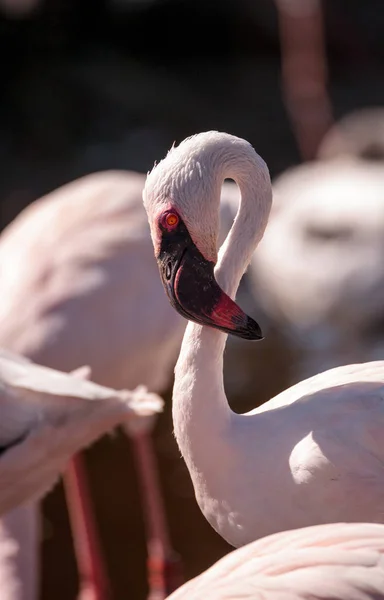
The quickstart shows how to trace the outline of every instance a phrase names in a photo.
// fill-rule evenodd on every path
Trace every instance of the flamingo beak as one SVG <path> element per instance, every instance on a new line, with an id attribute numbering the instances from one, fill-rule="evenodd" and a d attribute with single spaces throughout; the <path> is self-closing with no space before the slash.
<path id="1" fill-rule="evenodd" d="M 187 319 L 202 325 L 205 325 L 247 340 L 259 340 L 263 338 L 259 325 L 250 317 L 245 314 L 242 310 L 219 286 L 214 277 L 214 262 L 206 260 L 192 240 L 184 223 L 180 222 L 176 232 L 163 231 L 160 249 L 157 259 L 162 282 L 170 302 L 177 312 Z"/>

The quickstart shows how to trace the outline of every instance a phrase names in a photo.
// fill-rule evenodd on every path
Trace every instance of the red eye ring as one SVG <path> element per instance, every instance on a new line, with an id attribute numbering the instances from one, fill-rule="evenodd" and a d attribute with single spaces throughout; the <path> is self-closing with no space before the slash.
<path id="1" fill-rule="evenodd" d="M 179 220 L 179 219 L 178 215 L 172 212 L 169 212 L 165 217 L 165 223 L 168 227 L 173 228 L 178 224 Z"/>

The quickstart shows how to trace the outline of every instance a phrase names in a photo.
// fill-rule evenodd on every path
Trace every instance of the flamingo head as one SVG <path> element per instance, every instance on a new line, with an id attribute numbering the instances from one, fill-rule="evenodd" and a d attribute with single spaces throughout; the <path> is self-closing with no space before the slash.
<path id="1" fill-rule="evenodd" d="M 217 240 L 219 228 L 219 211 L 220 191 L 223 178 L 215 165 L 211 164 L 217 154 L 211 151 L 216 148 L 220 137 L 238 139 L 228 135 L 215 132 L 207 132 L 187 139 L 176 148 L 172 148 L 166 157 L 148 175 L 143 193 L 144 206 L 147 212 L 150 225 L 153 244 L 162 282 L 171 305 L 184 317 L 199 324 L 209 326 L 248 340 L 260 340 L 262 336 L 259 325 L 251 318 L 223 291 L 215 280 L 214 269 L 217 259 Z M 216 178 L 211 174 L 216 172 Z"/>

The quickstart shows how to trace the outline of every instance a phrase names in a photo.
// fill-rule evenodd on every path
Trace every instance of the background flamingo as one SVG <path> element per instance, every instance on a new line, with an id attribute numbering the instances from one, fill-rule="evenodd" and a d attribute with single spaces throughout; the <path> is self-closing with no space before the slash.
<path id="1" fill-rule="evenodd" d="M 4 346 L 51 367 L 70 372 L 81 361 L 91 365 L 93 379 L 104 386 L 133 387 L 144 382 L 150 390 L 164 391 L 169 382 L 186 322 L 170 309 L 159 280 L 141 194 L 146 176 L 131 172 L 116 171 L 93 174 L 73 182 L 37 201 L 20 214 L 3 233 L 0 239 L 0 278 L 4 297 L 0 307 L 0 340 Z M 148 444 L 142 434 L 134 437 L 139 468 L 144 478 L 142 483 L 147 493 L 149 526 L 153 540 L 149 542 L 154 586 L 158 586 L 158 569 L 162 580 L 161 556 L 165 552 L 173 562 L 163 516 L 159 515 L 159 491 L 154 489 L 154 463 Z M 238 198 L 223 193 L 222 228 L 228 230 L 238 205 Z M 27 511 L 32 519 L 33 507 L 24 507 L 9 517 L 11 525 L 27 517 L 19 513 Z M 31 541 L 31 551 L 24 540 L 23 549 L 26 556 L 33 553 L 37 541 Z M 35 531 L 37 526 L 30 524 L 26 530 Z M 29 581 L 30 576 L 24 573 L 19 576 Z M 76 468 L 84 471 L 77 458 Z M 27 595 L 32 594 L 32 588 L 28 586 Z M 21 530 L 17 524 L 16 539 Z M 31 559 L 31 569 L 36 562 Z"/>
<path id="2" fill-rule="evenodd" d="M 355 110 L 345 115 L 327 131 L 318 149 L 317 158 L 321 160 L 333 160 L 337 159 L 356 160 L 380 161 L 384 160 L 384 108 L 379 106 L 374 107 L 367 107 Z"/>
<path id="3" fill-rule="evenodd" d="M 144 210 L 139 202 L 144 177 L 136 173 L 111 172 L 92 175 L 72 183 L 29 206 L 2 234 L 0 242 L 0 262 L 1 282 L 4 298 L 0 308 L 0 338 L 3 346 L 50 367 L 71 371 L 80 361 L 91 366 L 93 380 L 104 385 L 125 388 L 144 382 L 152 390 L 163 390 L 168 380 L 184 325 L 170 310 L 164 301 L 153 311 L 154 299 L 163 293 L 155 274 Z M 163 553 L 170 554 L 169 543 L 159 507 L 155 506 L 155 528 L 149 535 L 156 538 L 151 546 L 159 562 Z M 159 492 L 153 489 L 155 476 L 146 438 L 141 434 L 134 437 L 141 466 L 151 468 L 144 481 L 147 487 L 148 476 L 151 487 L 148 492 L 160 501 Z M 32 508 L 21 508 L 18 512 L 27 510 L 32 514 Z M 28 548 L 23 543 L 23 551 L 28 554 Z M 79 569 L 89 569 L 84 564 Z M 148 525 L 153 526 L 153 518 Z"/>
<path id="4" fill-rule="evenodd" d="M 154 414 L 161 411 L 163 403 L 159 396 L 147 393 L 142 386 L 133 391 L 117 391 L 82 379 L 88 376 L 87 368 L 80 368 L 68 375 L 33 363 L 10 353 L 0 350 L 0 402 L 1 408 L 0 441 L 0 515 L 30 499 L 40 497 L 53 487 L 70 458 L 78 449 L 91 444 L 101 435 L 123 422 L 133 421 L 136 428 L 146 430 L 151 426 Z"/>
<path id="5" fill-rule="evenodd" d="M 140 388 L 133 392 L 119 392 L 91 383 L 78 381 L 89 375 L 88 368 L 81 368 L 69 375 L 38 366 L 25 359 L 0 349 L 0 376 L 1 386 L 0 401 L 2 418 L 0 428 L 0 514 L 33 498 L 40 497 L 51 488 L 73 454 L 119 423 L 141 416 L 140 428 L 150 426 L 152 419 L 147 416 L 159 410 L 163 404 L 160 398 Z M 39 537 L 34 504 L 27 504 L 22 508 L 11 512 L 0 524 L 0 577 L 2 593 L 13 598 L 34 597 L 39 581 L 38 541 Z"/>
<path id="6" fill-rule="evenodd" d="M 231 553 L 219 561 L 206 571 L 171 594 L 168 600 L 196 600 L 204 597 L 213 600 L 238 600 L 262 598 L 264 600 L 304 600 L 308 598 L 315 600 L 378 600 L 384 599 L 384 525 L 357 523 L 336 523 L 283 532 L 261 539 Z"/>
<path id="7" fill-rule="evenodd" d="M 270 220 L 263 239 L 252 259 L 252 282 L 265 318 L 280 329 L 296 357 L 292 363 L 291 376 L 294 382 L 336 365 L 382 358 L 384 350 L 382 300 L 384 293 L 384 270 L 382 265 L 384 226 L 384 180 L 381 156 L 383 119 L 381 110 L 367 110 L 347 116 L 325 138 L 318 154 L 329 160 L 305 164 L 287 171 L 274 180 L 274 202 Z M 375 160 L 366 159 L 375 152 Z"/>
<path id="8" fill-rule="evenodd" d="M 341 520 L 383 522 L 384 478 L 381 466 L 384 455 L 381 433 L 384 422 L 383 384 L 384 380 L 384 361 L 341 367 L 321 374 L 292 387 L 247 415 L 237 415 L 229 409 L 223 386 L 223 353 L 228 332 L 251 341 L 263 337 L 258 324 L 244 313 L 233 301 L 239 282 L 266 227 L 272 200 L 272 191 L 267 166 L 250 144 L 239 138 L 219 132 L 207 132 L 189 138 L 170 151 L 148 176 L 143 196 L 150 224 L 153 243 L 163 285 L 174 308 L 191 321 L 186 330 L 176 368 L 173 396 L 173 419 L 176 438 L 191 475 L 198 504 L 212 527 L 234 546 L 243 545 L 261 536 L 290 528 Z M 241 193 L 240 207 L 232 228 L 220 250 L 215 272 L 217 228 L 221 184 L 226 176 L 237 180 Z M 215 276 L 227 292 L 221 290 Z"/>

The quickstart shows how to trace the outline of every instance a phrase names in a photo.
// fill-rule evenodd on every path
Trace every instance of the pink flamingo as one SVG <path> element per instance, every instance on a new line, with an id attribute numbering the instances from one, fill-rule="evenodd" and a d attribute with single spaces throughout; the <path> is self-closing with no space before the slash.
<path id="1" fill-rule="evenodd" d="M 0 349 L 0 407 L 2 416 L 0 426 L 0 515 L 29 500 L 43 496 L 55 483 L 74 453 L 86 446 L 120 423 L 140 420 L 139 427 L 145 429 L 151 425 L 152 413 L 158 412 L 162 406 L 162 401 L 157 395 L 147 393 L 142 387 L 132 392 L 120 392 L 86 381 L 79 380 L 89 376 L 89 368 L 78 369 L 70 375 L 39 366 L 25 359 Z M 28 509 L 14 513 L 0 526 L 0 579 L 3 593 L 19 596 L 26 593 L 33 595 L 37 585 L 37 539 L 36 522 Z M 15 541 L 27 540 L 28 546 L 35 545 L 35 555 L 27 556 Z M 12 567 L 28 575 L 28 579 L 19 580 L 13 576 Z M 13 533 L 18 532 L 16 540 L 8 534 L 7 525 Z M 92 573 L 97 582 L 98 573 Z M 35 570 L 31 569 L 31 563 L 35 565 Z M 14 520 L 15 516 L 24 518 Z M 26 558 L 28 563 L 22 564 Z"/>
<path id="2" fill-rule="evenodd" d="M 323 140 L 319 152 L 320 160 L 290 168 L 273 181 L 274 201 L 270 219 L 263 239 L 253 256 L 250 269 L 254 291 L 265 314 L 283 333 L 287 342 L 297 356 L 293 374 L 296 381 L 337 365 L 380 359 L 384 353 L 382 300 L 384 292 L 384 272 L 382 259 L 384 251 L 384 111 L 379 109 L 367 109 L 349 114 L 332 128 Z"/>
<path id="3" fill-rule="evenodd" d="M 249 143 L 232 135 L 216 132 L 205 132 L 187 139 L 172 150 L 148 175 L 143 195 L 150 225 L 155 254 L 164 288 L 173 307 L 188 320 L 176 369 L 173 396 L 173 420 L 176 439 L 191 475 L 197 501 L 205 517 L 216 531 L 233 546 L 244 545 L 260 537 L 286 529 L 339 521 L 384 522 L 384 446 L 382 433 L 384 426 L 384 361 L 339 367 L 303 381 L 247 414 L 235 414 L 229 407 L 223 384 L 223 354 L 228 333 L 250 340 L 262 339 L 260 327 L 233 300 L 241 278 L 267 225 L 272 201 L 272 187 L 267 166 Z M 225 178 L 233 178 L 240 188 L 241 201 L 234 223 L 218 254 L 217 241 L 221 184 Z"/>
<path id="4" fill-rule="evenodd" d="M 308 600 L 378 600 L 384 600 L 384 525 L 361 523 L 337 523 L 281 532 L 256 541 L 227 555 L 202 574 L 185 584 L 171 595 L 168 600 L 199 600 L 204 597 L 213 600 Z"/>
<path id="5" fill-rule="evenodd" d="M 67 374 L 38 365 L 24 358 L 0 349 L 0 406 L 1 410 L 0 439 L 0 515 L 31 499 L 43 496 L 52 488 L 74 453 L 90 444 L 120 423 L 131 422 L 142 430 L 149 428 L 153 421 L 153 415 L 161 411 L 163 402 L 158 395 L 148 393 L 142 385 L 132 391 L 118 391 L 84 380 L 89 377 L 89 370 L 86 366 Z"/>

